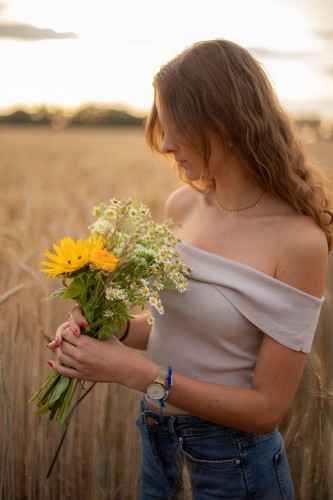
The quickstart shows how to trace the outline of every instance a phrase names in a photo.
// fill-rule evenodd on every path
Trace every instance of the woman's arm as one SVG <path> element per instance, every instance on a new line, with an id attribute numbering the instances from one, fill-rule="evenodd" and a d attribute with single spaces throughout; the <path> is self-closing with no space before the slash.
<path id="1" fill-rule="evenodd" d="M 257 363 L 251 388 L 239 388 L 205 383 L 189 379 L 178 374 L 174 374 L 174 385 L 167 402 L 199 417 L 249 432 L 268 433 L 275 429 L 286 413 L 294 397 L 306 363 L 307 355 L 287 348 L 276 342 L 268 336 L 264 335 Z"/>
<path id="2" fill-rule="evenodd" d="M 130 347 L 135 349 L 146 350 L 151 329 L 151 324 L 150 326 L 147 320 L 151 313 L 149 313 L 142 315 L 138 315 L 131 319 L 129 329 L 125 339 L 122 342 L 125 346 Z"/>
<path id="3" fill-rule="evenodd" d="M 173 379 L 173 386 L 168 399 L 169 403 L 201 418 L 250 432 L 267 433 L 276 427 L 287 411 L 293 399 L 306 362 L 306 354 L 288 349 L 265 335 L 260 350 L 251 388 L 241 388 L 198 381 L 174 372 Z M 115 382 L 140 391 L 145 392 L 148 385 L 154 380 L 158 367 L 155 363 L 129 349 L 115 338 L 108 339 L 102 342 L 83 335 L 76 337 L 68 326 L 63 332 L 63 340 L 58 350 L 59 361 L 73 368 L 68 368 L 53 362 L 49 362 L 55 370 L 69 377 L 100 382 Z"/>

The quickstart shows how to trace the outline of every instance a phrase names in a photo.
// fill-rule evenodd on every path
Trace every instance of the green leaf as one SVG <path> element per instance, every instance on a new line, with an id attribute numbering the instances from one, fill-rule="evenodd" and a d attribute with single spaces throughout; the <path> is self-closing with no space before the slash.
<path id="1" fill-rule="evenodd" d="M 61 300 L 70 299 L 74 299 L 74 298 L 79 296 L 86 291 L 86 284 L 78 277 L 76 277 L 68 287 L 67 289 L 62 296 Z"/>
<path id="2" fill-rule="evenodd" d="M 57 385 L 55 389 L 49 402 L 50 404 L 53 403 L 62 397 L 64 393 L 67 389 L 72 379 L 68 377 L 63 376 Z"/>
<path id="3" fill-rule="evenodd" d="M 45 405 L 39 409 L 35 411 L 35 414 L 42 414 L 46 413 L 51 410 L 52 406 L 51 404 L 47 404 Z"/>
<path id="4" fill-rule="evenodd" d="M 109 323 L 104 323 L 106 324 L 103 324 L 101 329 L 98 332 L 98 339 L 101 340 L 105 340 L 105 339 L 110 337 L 115 331 L 114 325 L 113 325 Z"/>
<path id="5" fill-rule="evenodd" d="M 41 400 L 45 399 L 45 394 L 49 391 L 50 387 L 53 388 L 56 384 L 61 376 L 60 374 L 54 371 L 52 371 L 44 381 L 42 385 L 29 400 L 28 403 L 31 403 L 38 397 L 43 393 L 43 394 L 40 399 Z"/>
<path id="6" fill-rule="evenodd" d="M 48 299 L 52 299 L 58 297 L 62 297 L 65 292 L 66 292 L 67 288 L 68 287 L 62 287 L 55 291 L 50 295 L 49 294 Z"/>

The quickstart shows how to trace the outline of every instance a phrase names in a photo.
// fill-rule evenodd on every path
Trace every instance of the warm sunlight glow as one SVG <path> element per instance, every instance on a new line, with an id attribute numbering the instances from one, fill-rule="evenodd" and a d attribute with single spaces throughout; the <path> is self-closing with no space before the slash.
<path id="1" fill-rule="evenodd" d="M 151 9 L 152 4 L 146 0 L 139 2 L 133 0 L 111 3 L 107 0 L 100 0 L 94 4 L 77 0 L 52 2 L 48 0 L 11 0 L 0 4 L 0 24 L 10 23 L 19 25 L 12 37 L 1 35 L 0 25 L 0 62 L 3 76 L 0 85 L 2 108 L 17 104 L 52 104 L 71 107 L 89 102 L 124 105 L 147 111 L 151 103 L 153 94 L 151 84 L 153 76 L 160 66 L 188 45 L 197 40 L 220 37 L 228 38 L 248 48 L 266 67 L 272 78 L 280 98 L 291 107 L 308 106 L 311 100 L 314 107 L 320 102 L 326 101 L 325 109 L 332 108 L 332 75 L 329 71 L 331 49 L 318 34 L 324 18 L 318 14 L 320 0 L 310 0 L 303 6 L 283 0 L 279 2 L 268 2 L 264 0 L 227 2 L 223 0 L 206 0 L 205 4 L 198 2 L 169 0 L 168 4 Z M 29 41 L 23 35 L 22 24 L 27 26 Z M 52 31 L 48 40 L 41 29 Z"/>

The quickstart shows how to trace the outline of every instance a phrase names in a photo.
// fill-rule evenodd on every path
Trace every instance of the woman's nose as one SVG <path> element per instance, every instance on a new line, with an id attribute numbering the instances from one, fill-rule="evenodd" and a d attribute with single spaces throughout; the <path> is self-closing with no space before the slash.
<path id="1" fill-rule="evenodd" d="M 174 152 L 177 148 L 176 149 L 176 144 L 172 141 L 169 138 L 166 134 L 163 135 L 162 146 L 162 151 L 165 153 L 170 153 Z"/>

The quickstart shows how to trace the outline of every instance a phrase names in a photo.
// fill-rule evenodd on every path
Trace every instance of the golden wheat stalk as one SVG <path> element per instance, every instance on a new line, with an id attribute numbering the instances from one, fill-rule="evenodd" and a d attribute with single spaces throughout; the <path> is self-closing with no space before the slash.
<path id="1" fill-rule="evenodd" d="M 25 288 L 25 285 L 21 284 L 14 287 L 10 290 L 8 291 L 4 294 L 0 296 L 0 305 L 7 301 L 10 298 L 17 293 L 22 289 Z"/>

